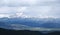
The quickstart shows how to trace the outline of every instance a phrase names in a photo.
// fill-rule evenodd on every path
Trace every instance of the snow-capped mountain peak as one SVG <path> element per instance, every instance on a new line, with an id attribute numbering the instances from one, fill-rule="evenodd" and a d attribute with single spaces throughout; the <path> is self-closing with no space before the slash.
<path id="1" fill-rule="evenodd" d="M 43 15 L 37 16 L 33 16 L 27 15 L 21 12 L 18 12 L 14 14 L 0 14 L 0 18 L 5 18 L 3 17 L 12 18 L 55 18 L 55 19 L 60 17 L 50 16 L 41 16 Z"/>

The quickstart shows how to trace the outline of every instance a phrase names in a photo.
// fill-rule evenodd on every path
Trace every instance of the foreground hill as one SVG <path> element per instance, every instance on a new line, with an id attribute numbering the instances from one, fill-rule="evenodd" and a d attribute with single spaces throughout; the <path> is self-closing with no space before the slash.
<path id="1" fill-rule="evenodd" d="M 0 28 L 0 35 L 60 35 L 60 31 L 51 32 L 49 33 L 45 33 L 45 34 L 40 31 L 36 31 L 24 30 L 12 30 Z"/>

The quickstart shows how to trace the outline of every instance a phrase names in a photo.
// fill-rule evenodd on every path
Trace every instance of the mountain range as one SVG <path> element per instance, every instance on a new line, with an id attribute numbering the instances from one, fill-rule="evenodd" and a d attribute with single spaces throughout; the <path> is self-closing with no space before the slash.
<path id="1" fill-rule="evenodd" d="M 53 18 L 8 18 L 4 17 L 6 18 L 0 18 L 0 27 L 7 28 L 11 28 L 11 29 L 15 27 L 17 28 L 18 26 L 18 28 L 21 27 L 19 28 L 24 27 L 28 27 L 26 28 L 31 27 L 37 27 L 41 28 L 39 27 L 46 28 L 60 28 L 60 18 L 55 18 L 57 19 Z"/>

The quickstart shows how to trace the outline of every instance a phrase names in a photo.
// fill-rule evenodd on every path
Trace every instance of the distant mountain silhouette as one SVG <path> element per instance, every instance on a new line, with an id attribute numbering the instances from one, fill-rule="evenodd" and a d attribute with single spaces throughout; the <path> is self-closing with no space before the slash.
<path id="1" fill-rule="evenodd" d="M 55 18 L 0 18 L 0 28 L 8 29 L 13 30 L 28 30 L 37 31 L 35 30 L 42 31 L 40 30 L 44 31 L 49 31 L 49 29 L 52 28 L 54 28 L 53 30 L 52 29 L 50 31 L 52 30 L 53 32 L 54 31 L 56 31 L 54 29 L 58 28 L 57 29 L 57 31 L 59 27 L 60 29 L 60 19 L 59 18 L 53 19 Z M 44 29 L 45 29 L 46 30 L 44 30 Z"/>
<path id="2" fill-rule="evenodd" d="M 23 25 L 31 27 L 39 27 L 52 28 L 60 28 L 60 18 L 55 18 L 57 19 L 53 18 L 0 18 L 0 27 L 2 27 L 2 26 L 6 28 L 7 27 L 13 27 L 11 26 L 12 24 Z"/>

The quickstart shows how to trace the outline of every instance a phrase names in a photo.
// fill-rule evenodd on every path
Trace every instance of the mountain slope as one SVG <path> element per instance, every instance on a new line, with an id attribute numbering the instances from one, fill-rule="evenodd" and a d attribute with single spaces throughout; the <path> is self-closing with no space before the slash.
<path id="1" fill-rule="evenodd" d="M 34 28 L 38 27 L 39 28 L 43 27 L 41 28 L 60 28 L 60 21 L 59 23 L 60 19 L 58 18 L 59 19 L 49 18 L 1 18 L 0 21 L 0 26 L 1 28 L 12 29 L 17 29 L 15 30 L 23 29 Z"/>

